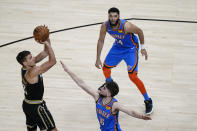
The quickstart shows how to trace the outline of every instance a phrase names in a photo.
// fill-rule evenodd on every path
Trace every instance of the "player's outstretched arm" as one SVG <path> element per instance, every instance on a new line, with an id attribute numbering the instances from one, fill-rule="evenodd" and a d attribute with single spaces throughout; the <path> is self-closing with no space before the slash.
<path id="1" fill-rule="evenodd" d="M 83 80 L 76 75 L 71 71 L 70 71 L 66 65 L 61 61 L 59 62 L 61 63 L 63 68 L 66 73 L 68 73 L 69 76 L 73 79 L 76 84 L 89 94 L 95 99 L 95 102 L 99 97 L 99 96 L 98 92 L 97 92 L 91 88 L 87 85 L 86 84 Z"/>
<path id="2" fill-rule="evenodd" d="M 35 58 L 35 62 L 37 63 L 41 61 L 48 56 L 48 51 L 46 46 L 44 43 L 44 50 L 38 54 Z M 50 39 L 47 40 L 50 45 L 51 45 Z M 39 43 L 41 42 L 36 41 Z"/>
<path id="3" fill-rule="evenodd" d="M 145 120 L 151 120 L 151 118 L 152 117 L 146 116 L 135 111 L 126 107 L 118 102 L 115 102 L 112 107 L 112 111 L 117 111 L 118 110 L 123 112 L 133 117 Z"/>

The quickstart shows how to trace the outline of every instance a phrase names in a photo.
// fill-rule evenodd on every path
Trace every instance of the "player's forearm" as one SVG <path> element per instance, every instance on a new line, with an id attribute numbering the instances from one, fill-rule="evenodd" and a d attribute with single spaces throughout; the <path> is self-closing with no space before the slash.
<path id="1" fill-rule="evenodd" d="M 45 52 L 43 51 L 39 54 L 38 53 L 38 57 L 37 55 L 35 61 L 37 63 L 41 61 L 49 55 Z"/>
<path id="2" fill-rule="evenodd" d="M 48 51 L 46 45 L 44 45 L 44 50 L 41 52 L 46 56 L 48 56 Z"/>
<path id="3" fill-rule="evenodd" d="M 48 52 L 46 45 L 44 45 L 44 49 L 41 53 L 41 60 L 47 57 L 49 53 Z"/>
<path id="4" fill-rule="evenodd" d="M 144 44 L 144 35 L 142 30 L 140 29 L 138 29 L 138 34 L 140 42 L 140 44 Z"/>
<path id="5" fill-rule="evenodd" d="M 90 94 L 91 94 L 90 89 L 88 89 L 88 88 L 83 80 L 76 75 L 71 71 L 68 69 L 64 70 L 66 71 L 76 84 L 80 87 L 85 91 Z"/>
<path id="6" fill-rule="evenodd" d="M 143 117 L 144 115 L 139 113 L 135 111 L 131 111 L 130 110 L 129 115 L 136 118 L 143 119 Z"/>
<path id="7" fill-rule="evenodd" d="M 48 52 L 46 48 L 46 45 L 44 45 L 44 50 L 38 54 L 35 58 L 35 62 L 37 63 L 41 61 L 48 56 Z"/>
<path id="8" fill-rule="evenodd" d="M 98 40 L 97 49 L 97 57 L 95 58 L 100 59 L 101 53 L 103 47 L 104 41 Z"/>
<path id="9" fill-rule="evenodd" d="M 49 58 L 48 62 L 52 64 L 53 65 L 54 65 L 56 64 L 56 60 L 54 52 L 50 45 L 46 45 L 46 47 L 48 52 Z"/>
<path id="10" fill-rule="evenodd" d="M 82 84 L 83 86 L 84 81 L 78 77 L 72 72 L 69 70 L 65 71 L 68 73 L 70 77 L 74 80 L 77 85 L 81 87 Z"/>

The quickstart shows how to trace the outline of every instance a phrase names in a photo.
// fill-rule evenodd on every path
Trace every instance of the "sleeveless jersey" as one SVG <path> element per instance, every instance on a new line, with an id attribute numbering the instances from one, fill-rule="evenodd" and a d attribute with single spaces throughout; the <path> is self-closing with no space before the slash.
<path id="1" fill-rule="evenodd" d="M 137 36 L 132 33 L 124 34 L 124 25 L 126 22 L 126 20 L 120 19 L 120 25 L 118 29 L 119 30 L 114 30 L 110 27 L 110 23 L 111 22 L 107 21 L 107 32 L 114 38 L 115 38 L 114 46 L 120 47 L 135 48 L 137 49 L 139 45 Z"/>
<path id="2" fill-rule="evenodd" d="M 118 114 L 113 115 L 112 112 L 112 106 L 114 102 L 118 102 L 117 101 L 115 98 L 111 98 L 113 99 L 109 102 L 110 103 L 104 106 L 102 102 L 103 97 L 101 97 L 97 100 L 96 107 L 97 117 L 100 124 L 100 127 L 101 131 L 123 131 L 120 128 L 120 126 L 118 120 L 119 112 L 116 113 Z"/>
<path id="3" fill-rule="evenodd" d="M 22 83 L 23 85 L 25 98 L 29 100 L 42 100 L 44 92 L 44 88 L 43 79 L 41 75 L 38 76 L 38 82 L 34 84 L 32 84 L 28 83 L 25 77 L 25 75 L 27 71 L 28 70 L 26 70 L 22 68 L 21 71 L 22 79 Z"/>

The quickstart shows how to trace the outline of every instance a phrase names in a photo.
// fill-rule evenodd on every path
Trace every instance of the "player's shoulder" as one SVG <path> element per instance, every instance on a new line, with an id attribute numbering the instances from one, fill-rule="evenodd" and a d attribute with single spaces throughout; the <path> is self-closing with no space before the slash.
<path id="1" fill-rule="evenodd" d="M 133 24 L 131 22 L 127 21 L 125 21 L 124 24 L 126 26 L 131 26 Z"/>
<path id="2" fill-rule="evenodd" d="M 106 29 L 107 25 L 107 21 L 106 21 L 102 23 L 101 27 L 105 27 Z"/>
<path id="3" fill-rule="evenodd" d="M 112 107 L 112 111 L 116 111 L 114 112 L 118 111 L 120 106 L 119 102 L 117 101 L 113 101 Z M 116 114 L 117 113 L 115 113 L 115 114 Z"/>
<path id="4" fill-rule="evenodd" d="M 114 107 L 114 105 L 117 106 L 119 102 L 118 101 L 116 98 L 113 98 L 113 100 L 111 102 Z"/>
<path id="5" fill-rule="evenodd" d="M 124 24 L 124 30 L 126 33 L 128 29 L 135 27 L 135 25 L 128 21 L 127 20 Z"/>
<path id="6" fill-rule="evenodd" d="M 40 74 L 38 73 L 40 70 L 40 66 L 36 66 L 32 67 L 32 68 L 27 71 L 29 72 L 27 72 L 30 77 L 35 77 L 36 73 L 38 75 Z"/>
<path id="7" fill-rule="evenodd" d="M 135 27 L 136 25 L 129 21 L 126 21 L 124 25 L 126 27 L 130 28 L 131 27 Z"/>
<path id="8" fill-rule="evenodd" d="M 111 102 L 118 102 L 118 100 L 117 99 L 113 97 L 113 101 Z"/>
<path id="9" fill-rule="evenodd" d="M 109 21 L 104 21 L 103 23 L 105 26 L 108 22 Z"/>
<path id="10" fill-rule="evenodd" d="M 32 67 L 29 71 L 35 71 L 40 69 L 40 66 L 36 66 Z"/>
<path id="11" fill-rule="evenodd" d="M 102 23 L 101 27 L 101 31 L 105 31 L 103 32 L 107 31 L 107 21 L 106 21 Z"/>
<path id="12" fill-rule="evenodd" d="M 97 99 L 96 97 L 95 100 L 96 104 L 100 103 L 99 102 L 102 98 L 102 96 L 98 95 Z"/>

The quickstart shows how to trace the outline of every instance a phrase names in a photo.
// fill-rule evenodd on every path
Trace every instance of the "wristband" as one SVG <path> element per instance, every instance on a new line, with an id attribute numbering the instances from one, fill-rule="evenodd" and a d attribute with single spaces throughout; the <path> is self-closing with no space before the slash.
<path id="1" fill-rule="evenodd" d="M 145 48 L 144 44 L 141 44 L 141 49 L 145 49 Z"/>

